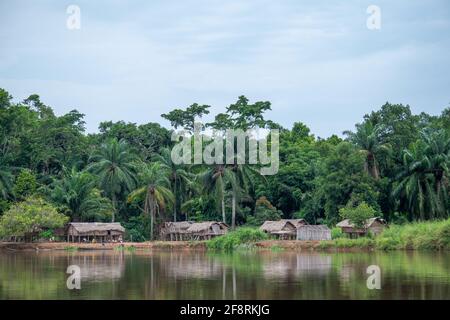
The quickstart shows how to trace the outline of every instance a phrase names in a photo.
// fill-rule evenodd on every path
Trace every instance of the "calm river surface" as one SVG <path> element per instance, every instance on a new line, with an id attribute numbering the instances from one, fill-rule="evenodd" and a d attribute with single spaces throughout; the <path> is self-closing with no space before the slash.
<path id="1" fill-rule="evenodd" d="M 450 254 L 417 252 L 333 253 L 262 252 L 215 254 L 202 252 L 160 251 L 127 252 L 107 251 L 81 251 L 77 252 L 50 252 L 28 253 L 0 252 L 0 299 L 445 299 L 450 299 Z M 81 290 L 68 290 L 66 284 L 67 277 L 66 270 L 69 265 L 78 265 L 81 270 Z M 366 283 L 367 277 L 366 270 L 369 265 L 379 265 L 381 272 L 381 290 L 368 290 Z"/>

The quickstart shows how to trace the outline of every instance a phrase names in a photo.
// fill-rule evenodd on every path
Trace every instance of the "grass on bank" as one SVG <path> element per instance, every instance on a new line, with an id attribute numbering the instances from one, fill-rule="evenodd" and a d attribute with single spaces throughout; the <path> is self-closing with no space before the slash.
<path id="1" fill-rule="evenodd" d="M 319 248 L 323 249 L 334 248 L 374 248 L 382 250 L 395 250 L 404 249 L 427 250 L 450 250 L 450 219 L 440 221 L 418 222 L 401 225 L 391 225 L 382 232 L 379 236 L 374 238 L 370 237 L 364 237 L 356 239 L 349 239 L 342 235 L 338 234 L 338 231 L 332 230 L 332 236 L 333 240 L 329 241 L 323 241 L 319 244 Z"/>
<path id="2" fill-rule="evenodd" d="M 269 239 L 268 238 L 267 234 L 260 230 L 255 228 L 246 227 L 242 227 L 228 233 L 222 236 L 218 237 L 212 239 L 207 241 L 207 248 L 211 250 L 231 251 L 236 249 L 243 248 L 247 249 L 252 247 L 254 243 L 260 241 Z"/>
<path id="3" fill-rule="evenodd" d="M 318 247 L 320 249 L 340 249 L 349 248 L 368 249 L 391 250 L 411 249 L 420 250 L 450 250 L 450 219 L 446 220 L 410 223 L 402 225 L 391 225 L 387 228 L 377 237 L 368 236 L 355 239 L 350 239 L 337 228 L 332 228 L 332 241 L 321 241 Z M 246 227 L 241 227 L 220 237 L 215 238 L 206 242 L 207 248 L 211 250 L 230 251 L 238 249 L 250 249 L 254 248 L 254 243 L 260 241 L 269 239 L 268 235 L 258 229 Z M 271 250 L 276 251 L 282 249 L 275 245 Z"/>

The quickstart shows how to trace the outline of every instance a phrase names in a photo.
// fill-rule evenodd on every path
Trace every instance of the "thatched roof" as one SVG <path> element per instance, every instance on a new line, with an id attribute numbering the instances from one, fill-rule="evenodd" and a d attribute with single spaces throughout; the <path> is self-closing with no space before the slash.
<path id="1" fill-rule="evenodd" d="M 262 231 L 270 233 L 275 233 L 288 230 L 291 229 L 296 229 L 296 225 L 295 225 L 291 222 L 287 220 L 280 220 L 276 221 L 265 221 L 261 227 L 260 228 Z"/>
<path id="2" fill-rule="evenodd" d="M 166 233 L 183 233 L 194 223 L 191 221 L 181 221 L 179 222 L 165 222 L 162 231 Z"/>
<path id="3" fill-rule="evenodd" d="M 307 224 L 306 220 L 302 219 L 282 219 L 282 221 L 287 221 L 291 223 L 296 227 L 303 226 L 303 225 L 307 225 L 308 223 Z"/>
<path id="4" fill-rule="evenodd" d="M 379 217 L 375 217 L 373 218 L 367 219 L 365 224 L 364 227 L 365 228 L 369 228 L 372 226 L 374 222 L 378 222 L 382 224 L 387 224 L 387 222 L 383 219 Z M 350 222 L 350 220 L 349 219 L 345 219 L 337 224 L 336 226 L 338 227 L 345 228 L 354 228 L 354 224 Z"/>
<path id="5" fill-rule="evenodd" d="M 72 227 L 79 233 L 89 233 L 107 231 L 112 231 L 125 232 L 125 228 L 122 227 L 120 223 L 99 223 L 95 222 L 91 223 L 77 223 L 71 222 L 73 223 L 69 223 L 68 228 Z"/>
<path id="6" fill-rule="evenodd" d="M 215 225 L 219 225 L 220 229 L 224 230 L 228 229 L 228 225 L 222 222 L 208 221 L 204 222 L 202 222 L 192 223 L 186 231 L 188 233 L 194 233 L 192 234 L 198 233 L 207 232 L 211 230 L 211 228 Z"/>

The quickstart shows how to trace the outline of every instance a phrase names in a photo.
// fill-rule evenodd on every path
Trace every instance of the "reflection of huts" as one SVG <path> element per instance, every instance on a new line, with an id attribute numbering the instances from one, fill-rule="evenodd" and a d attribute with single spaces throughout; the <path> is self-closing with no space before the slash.
<path id="1" fill-rule="evenodd" d="M 331 240 L 331 230 L 325 225 L 302 225 L 297 227 L 297 240 Z"/>
<path id="2" fill-rule="evenodd" d="M 213 238 L 213 237 L 222 235 L 228 232 L 228 225 L 222 222 L 206 221 L 208 222 L 203 222 L 193 223 L 188 227 L 186 231 L 186 235 L 189 239 L 194 240 L 204 240 Z"/>
<path id="3" fill-rule="evenodd" d="M 281 220 L 277 221 L 265 221 L 261 227 L 260 228 L 263 232 L 267 233 L 276 237 L 283 240 L 294 239 L 295 239 L 296 235 L 296 226 L 291 222 L 287 220 Z"/>
<path id="4" fill-rule="evenodd" d="M 342 231 L 350 235 L 350 237 L 358 237 L 370 233 L 374 235 L 377 235 L 381 233 L 386 226 L 387 228 L 387 223 L 384 219 L 378 217 L 367 219 L 363 228 L 356 228 L 353 223 L 352 224 L 348 218 L 338 223 L 336 226 L 341 228 Z"/>
<path id="5" fill-rule="evenodd" d="M 182 221 L 180 222 L 165 222 L 160 230 L 160 239 L 163 240 L 169 240 L 173 241 L 182 240 L 186 240 L 187 236 L 186 232 L 193 222 L 189 221 Z"/>
<path id="6" fill-rule="evenodd" d="M 122 277 L 125 271 L 125 257 L 123 253 L 124 252 L 114 253 L 109 252 L 100 254 L 95 252 L 84 251 L 76 254 L 77 255 L 70 255 L 68 259 L 68 264 L 79 266 L 81 270 L 81 277 L 82 281 L 86 280 L 93 281 L 118 280 Z"/>
<path id="7" fill-rule="evenodd" d="M 91 241 L 95 239 L 95 241 L 117 241 L 123 238 L 125 230 L 120 223 L 69 223 L 67 227 L 67 241 L 71 242 L 78 241 L 78 242 L 85 241 Z"/>

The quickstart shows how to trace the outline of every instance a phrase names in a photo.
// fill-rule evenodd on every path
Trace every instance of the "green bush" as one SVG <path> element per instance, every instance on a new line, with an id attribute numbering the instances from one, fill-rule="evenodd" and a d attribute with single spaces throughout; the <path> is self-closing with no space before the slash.
<path id="1" fill-rule="evenodd" d="M 54 235 L 54 234 L 53 230 L 44 230 L 46 231 L 42 231 L 39 235 L 40 238 L 45 239 L 49 239 L 53 237 Z"/>
<path id="2" fill-rule="evenodd" d="M 237 229 L 222 236 L 207 241 L 207 245 L 208 249 L 217 250 L 231 251 L 239 247 L 245 246 L 262 240 L 266 240 L 268 237 L 264 232 L 258 229 L 254 228 L 247 227 L 243 227 Z"/>
<path id="3" fill-rule="evenodd" d="M 442 221 L 422 222 L 411 223 L 402 225 L 392 225 L 384 230 L 376 239 L 376 247 L 383 250 L 406 249 L 433 250 L 446 250 L 450 249 L 450 219 Z"/>
<path id="4" fill-rule="evenodd" d="M 337 227 L 333 227 L 335 228 L 332 228 L 331 233 L 331 238 L 333 239 L 344 238 L 346 237 L 345 233 L 343 233 L 341 228 Z"/>

